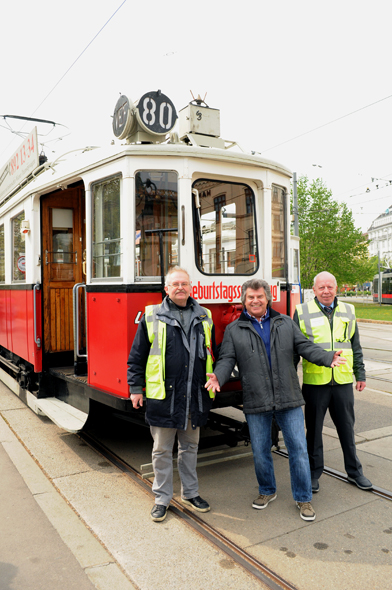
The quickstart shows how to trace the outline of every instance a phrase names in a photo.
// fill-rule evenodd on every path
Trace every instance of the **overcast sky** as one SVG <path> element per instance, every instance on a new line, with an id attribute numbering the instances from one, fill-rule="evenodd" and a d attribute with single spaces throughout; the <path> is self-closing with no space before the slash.
<path id="1" fill-rule="evenodd" d="M 322 2 L 317 0 L 260 0 L 191 2 L 172 0 L 107 0 L 100 2 L 93 0 L 42 0 L 38 3 L 21 0 L 2 5 L 0 45 L 2 58 L 2 80 L 0 96 L 0 115 L 21 115 L 52 120 L 63 125 L 42 140 L 47 141 L 64 133 L 71 133 L 61 140 L 48 142 L 44 148 L 48 156 L 86 145 L 104 145 L 112 140 L 111 116 L 120 93 L 136 100 L 147 91 L 160 89 L 172 99 L 178 111 L 192 99 L 191 92 L 205 96 L 208 105 L 221 110 L 221 135 L 226 139 L 235 140 L 246 150 L 253 150 L 311 178 L 322 177 L 337 200 L 346 202 L 353 211 L 356 225 L 366 231 L 374 218 L 392 205 L 392 175 L 391 140 L 392 80 L 390 76 L 392 3 L 386 0 L 363 3 L 352 0 Z M 4 164 L 23 140 L 3 128 L 6 123 L 0 120 L 0 165 Z M 10 120 L 14 131 L 24 124 Z M 26 124 L 24 130 L 31 130 L 32 124 Z"/>

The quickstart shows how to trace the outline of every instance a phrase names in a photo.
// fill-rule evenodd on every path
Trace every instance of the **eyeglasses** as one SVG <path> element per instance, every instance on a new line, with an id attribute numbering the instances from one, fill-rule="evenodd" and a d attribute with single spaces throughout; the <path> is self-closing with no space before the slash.
<path id="1" fill-rule="evenodd" d="M 187 287 L 191 284 L 188 282 L 175 282 L 171 284 L 168 285 L 175 288 L 182 287 Z"/>

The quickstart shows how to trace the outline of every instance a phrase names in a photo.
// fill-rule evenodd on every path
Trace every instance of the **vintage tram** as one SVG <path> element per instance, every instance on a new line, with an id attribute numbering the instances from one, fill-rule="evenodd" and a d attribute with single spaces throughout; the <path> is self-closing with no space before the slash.
<path id="1" fill-rule="evenodd" d="M 164 274 L 175 263 L 187 269 L 192 279 L 192 296 L 212 311 L 218 344 L 222 339 L 225 326 L 239 316 L 241 284 L 251 277 L 265 278 L 271 285 L 274 309 L 292 315 L 300 296 L 298 280 L 299 240 L 290 234 L 290 171 L 280 164 L 242 151 L 236 144 L 220 138 L 219 110 L 208 107 L 201 99 L 194 100 L 177 114 L 174 104 L 160 91 L 148 92 L 134 103 L 123 94 L 116 103 L 113 118 L 114 141 L 105 148 L 84 148 L 49 161 L 40 160 L 36 127 L 0 172 L 0 378 L 36 412 L 47 415 L 60 426 L 72 432 L 82 429 L 93 404 L 106 405 L 130 416 L 133 412 L 126 380 L 127 358 L 144 306 L 162 301 Z M 216 407 L 239 403 L 239 383 L 233 379 L 215 400 Z"/>

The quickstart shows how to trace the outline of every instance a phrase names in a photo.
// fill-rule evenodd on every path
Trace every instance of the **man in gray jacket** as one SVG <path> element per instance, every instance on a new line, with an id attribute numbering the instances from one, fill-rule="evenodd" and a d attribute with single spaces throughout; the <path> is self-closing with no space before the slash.
<path id="1" fill-rule="evenodd" d="M 315 512 L 310 502 L 312 498 L 311 477 L 307 451 L 302 407 L 304 403 L 298 378 L 293 361 L 294 351 L 316 365 L 332 367 L 346 363 L 340 356 L 342 351 L 328 352 L 308 340 L 290 318 L 271 309 L 272 295 L 268 284 L 265 280 L 252 279 L 245 282 L 242 287 L 242 302 L 244 309 L 239 319 L 228 325 L 223 340 L 218 361 L 206 384 L 208 390 L 218 391 L 229 379 L 233 368 L 237 363 L 243 391 L 243 408 L 249 429 L 257 478 L 259 486 L 259 496 L 251 503 L 254 509 L 265 509 L 269 503 L 277 498 L 275 477 L 271 452 L 271 424 L 274 416 L 282 432 L 289 456 L 289 461 L 292 493 L 303 520 L 310 521 L 315 520 Z"/>

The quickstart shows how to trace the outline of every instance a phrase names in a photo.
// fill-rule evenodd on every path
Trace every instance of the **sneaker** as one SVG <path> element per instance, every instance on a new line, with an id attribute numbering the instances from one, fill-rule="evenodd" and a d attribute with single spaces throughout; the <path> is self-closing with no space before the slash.
<path id="1" fill-rule="evenodd" d="M 210 506 L 207 501 L 203 500 L 200 496 L 196 496 L 196 497 L 189 499 L 181 498 L 181 501 L 188 506 L 192 507 L 196 510 L 200 512 L 206 512 L 210 511 Z"/>
<path id="2" fill-rule="evenodd" d="M 316 514 L 310 502 L 296 502 L 296 504 L 300 511 L 300 516 L 303 520 L 307 521 L 311 521 L 315 520 Z"/>
<path id="3" fill-rule="evenodd" d="M 163 505 L 159 505 L 155 504 L 152 509 L 151 513 L 151 517 L 153 521 L 158 522 L 162 521 L 166 518 L 167 514 L 167 507 Z"/>
<path id="4" fill-rule="evenodd" d="M 354 478 L 347 476 L 348 481 L 357 485 L 357 487 L 363 490 L 371 490 L 373 487 L 372 483 L 363 475 L 360 476 L 356 478 Z"/>
<path id="5" fill-rule="evenodd" d="M 315 493 L 319 492 L 320 487 L 319 482 L 320 481 L 316 478 L 312 478 L 311 481 L 312 492 Z"/>
<path id="6" fill-rule="evenodd" d="M 277 494 L 275 492 L 274 494 L 268 495 L 260 495 L 253 501 L 252 506 L 253 508 L 258 509 L 263 509 L 267 507 L 269 503 L 273 501 L 277 498 Z"/>

